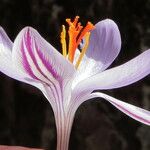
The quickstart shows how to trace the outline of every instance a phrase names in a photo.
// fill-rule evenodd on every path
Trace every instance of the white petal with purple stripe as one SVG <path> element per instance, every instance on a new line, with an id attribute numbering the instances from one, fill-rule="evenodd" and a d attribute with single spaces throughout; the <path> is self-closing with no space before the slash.
<path id="1" fill-rule="evenodd" d="M 117 108 L 123 112 L 127 115 L 138 121 L 148 125 L 150 126 L 150 111 L 145 110 L 136 106 L 129 104 L 114 98 L 105 94 L 98 92 L 94 93 L 91 94 L 92 99 L 94 97 L 99 97 L 103 98 L 108 101 Z"/>
<path id="2" fill-rule="evenodd" d="M 94 93 L 93 93 L 86 95 L 85 96 L 81 98 L 81 100 L 76 103 L 78 103 L 77 106 L 81 105 L 83 102 L 88 100 L 89 99 L 95 98 L 98 97 L 102 98 L 106 100 L 116 107 L 118 109 L 130 117 L 140 122 L 150 126 L 150 111 L 146 110 L 130 104 L 117 99 L 110 96 L 106 94 L 100 92 L 96 92 Z"/>
<path id="3" fill-rule="evenodd" d="M 121 87 L 126 86 L 138 81 L 139 80 L 150 74 L 150 50 L 148 50 L 144 52 L 126 63 L 117 67 L 112 68 L 92 76 L 79 83 L 76 87 L 75 91 L 78 92 L 86 90 L 92 90 L 90 91 L 97 90 L 112 89 Z"/>

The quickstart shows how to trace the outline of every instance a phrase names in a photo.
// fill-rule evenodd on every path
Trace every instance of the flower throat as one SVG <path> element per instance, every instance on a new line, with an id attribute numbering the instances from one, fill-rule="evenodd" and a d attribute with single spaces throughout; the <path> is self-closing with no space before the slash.
<path id="1" fill-rule="evenodd" d="M 61 40 L 63 56 L 66 57 L 67 57 L 68 54 L 68 60 L 72 63 L 73 63 L 75 54 L 75 52 L 83 38 L 85 38 L 85 42 L 84 46 L 81 50 L 81 52 L 77 61 L 75 65 L 76 69 L 78 68 L 83 57 L 88 47 L 90 34 L 90 31 L 94 29 L 95 28 L 93 24 L 91 22 L 87 22 L 86 26 L 84 28 L 81 24 L 78 20 L 79 20 L 79 16 L 76 16 L 72 22 L 71 19 L 66 19 L 66 23 L 67 22 L 69 26 L 68 31 L 68 36 L 69 38 L 68 45 L 67 47 L 66 36 L 66 29 L 65 25 L 62 25 L 62 31 L 60 36 Z"/>

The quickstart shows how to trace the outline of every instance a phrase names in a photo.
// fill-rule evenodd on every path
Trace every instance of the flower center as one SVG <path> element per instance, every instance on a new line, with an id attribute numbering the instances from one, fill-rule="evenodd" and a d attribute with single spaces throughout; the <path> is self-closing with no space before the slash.
<path id="1" fill-rule="evenodd" d="M 72 63 L 73 63 L 76 49 L 77 49 L 83 38 L 85 38 L 85 42 L 84 46 L 81 50 L 81 52 L 78 59 L 77 60 L 75 65 L 76 69 L 78 68 L 83 57 L 88 47 L 90 34 L 90 31 L 94 29 L 95 28 L 93 24 L 91 22 L 87 22 L 86 26 L 84 28 L 81 24 L 78 20 L 79 20 L 79 16 L 76 16 L 74 20 L 72 22 L 71 19 L 66 19 L 66 23 L 67 22 L 69 26 L 68 33 L 69 40 L 68 45 L 68 50 L 67 52 L 66 34 L 66 29 L 64 25 L 62 25 L 62 29 L 61 36 L 60 35 L 61 40 L 63 56 L 66 57 L 68 51 L 68 56 L 68 60 Z"/>

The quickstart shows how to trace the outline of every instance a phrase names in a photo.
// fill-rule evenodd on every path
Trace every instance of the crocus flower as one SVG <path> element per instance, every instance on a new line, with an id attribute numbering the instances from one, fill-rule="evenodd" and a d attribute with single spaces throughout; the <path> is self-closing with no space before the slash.
<path id="1" fill-rule="evenodd" d="M 66 19 L 69 26 L 67 33 L 64 24 L 62 27 L 61 37 L 62 51 L 63 55 L 61 54 L 39 34 L 36 30 L 31 27 L 24 28 L 18 35 L 13 44 L 1 27 L 0 32 L 0 71 L 12 78 L 32 85 L 41 90 L 51 105 L 54 112 L 56 122 L 57 134 L 57 150 L 67 150 L 68 148 L 69 138 L 75 113 L 78 107 L 85 101 L 92 98 L 99 97 L 104 99 L 129 116 L 147 125 L 150 125 L 150 112 L 141 108 L 132 105 L 119 100 L 100 92 L 92 92 L 96 90 L 106 90 L 113 89 L 129 85 L 147 76 L 150 72 L 150 49 L 144 52 L 138 56 L 124 64 L 111 69 L 107 69 L 112 63 L 120 52 L 121 44 L 121 39 L 119 30 L 115 22 L 109 19 L 98 22 L 95 26 L 89 22 L 87 24 L 84 28 L 78 20 L 78 15 L 73 21 Z M 66 43 L 66 34 L 69 41 Z"/>

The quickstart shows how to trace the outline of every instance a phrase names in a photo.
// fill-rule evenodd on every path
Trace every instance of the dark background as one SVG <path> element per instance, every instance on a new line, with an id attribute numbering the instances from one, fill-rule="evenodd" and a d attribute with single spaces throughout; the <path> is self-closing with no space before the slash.
<path id="1" fill-rule="evenodd" d="M 0 24 L 6 31 L 12 40 L 14 40 L 19 31 L 26 26 L 31 26 L 35 28 L 54 46 L 59 50 L 61 49 L 59 34 L 60 35 L 61 25 L 65 23 L 65 18 L 70 17 L 72 18 L 78 14 L 84 24 L 88 20 L 93 22 L 94 24 L 105 18 L 111 18 L 118 24 L 122 37 L 122 50 L 118 57 L 115 61 L 112 66 L 118 65 L 123 63 L 139 54 L 150 46 L 150 0 L 25 0 L 0 0 Z M 43 148 L 49 150 L 55 150 L 56 142 L 56 133 L 54 116 L 51 107 L 39 90 L 31 86 L 15 81 L 0 73 L 0 144 L 11 145 L 18 145 L 32 147 Z M 72 130 L 70 142 L 70 150 L 150 150 L 150 128 L 126 116 L 108 103 L 97 99 L 98 100 L 86 102 L 80 106 L 76 114 Z M 109 94 L 117 98 L 130 103 L 150 110 L 150 78 L 146 76 L 146 78 L 130 86 L 114 90 L 109 91 Z"/>

